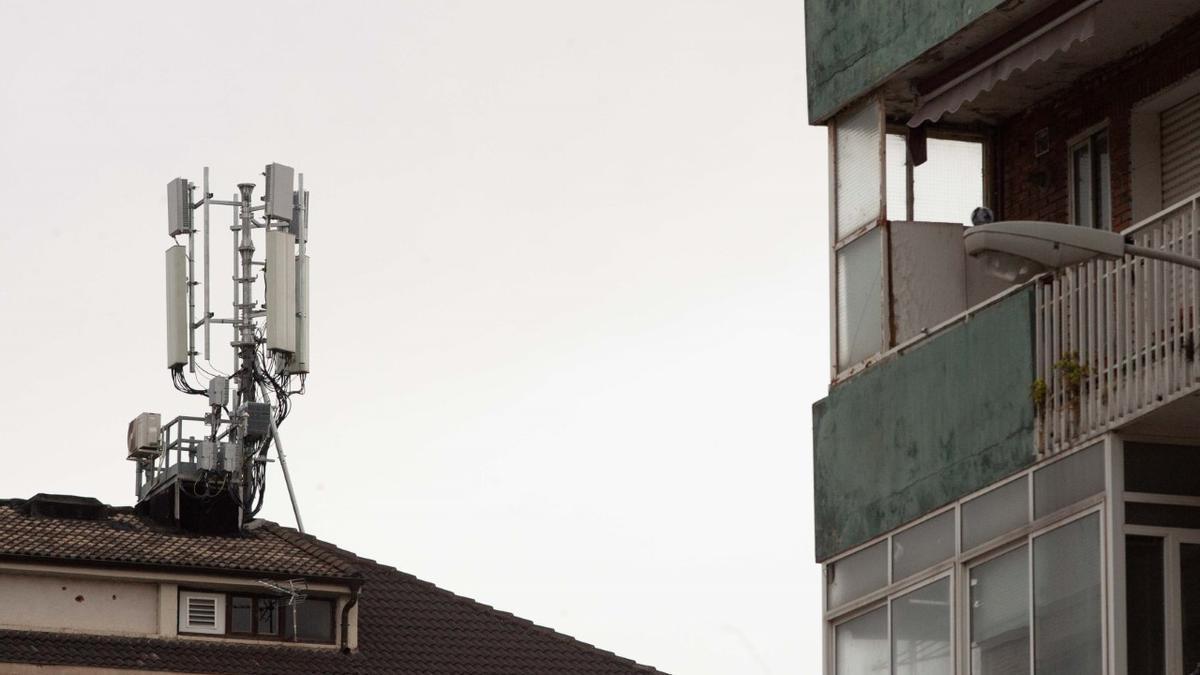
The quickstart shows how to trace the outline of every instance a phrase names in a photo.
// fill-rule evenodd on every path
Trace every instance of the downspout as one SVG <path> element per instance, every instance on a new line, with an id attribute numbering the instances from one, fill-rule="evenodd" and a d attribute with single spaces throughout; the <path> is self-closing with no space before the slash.
<path id="1" fill-rule="evenodd" d="M 341 635 L 340 644 L 342 653 L 347 654 L 351 651 L 348 645 L 349 621 L 349 616 L 350 612 L 356 605 L 360 596 L 361 582 L 351 588 L 351 600 L 343 607 L 341 621 Z"/>

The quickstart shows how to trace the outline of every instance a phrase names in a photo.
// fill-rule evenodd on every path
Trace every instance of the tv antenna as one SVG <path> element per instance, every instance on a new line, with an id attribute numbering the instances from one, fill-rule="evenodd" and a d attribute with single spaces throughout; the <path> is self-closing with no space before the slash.
<path id="1" fill-rule="evenodd" d="M 304 579 L 290 579 L 279 582 L 268 579 L 258 579 L 257 583 L 275 591 L 286 598 L 284 604 L 290 607 L 291 617 L 292 639 L 296 641 L 298 634 L 297 606 L 307 600 L 308 586 Z"/>
<path id="2" fill-rule="evenodd" d="M 255 183 L 239 183 L 231 200 L 218 200 L 210 190 L 208 167 L 204 167 L 200 196 L 196 199 L 196 184 L 179 177 L 167 183 L 168 235 L 176 242 L 166 250 L 167 368 L 177 391 L 207 398 L 204 416 L 178 416 L 163 426 L 157 413 L 142 413 L 129 424 L 128 459 L 136 462 L 139 508 L 198 530 L 238 529 L 262 508 L 269 448 L 274 447 L 287 487 L 298 529 L 304 529 L 278 429 L 289 415 L 292 395 L 303 395 L 309 371 L 308 240 L 309 195 L 302 175 L 280 163 L 265 166 L 265 194 L 258 205 L 253 203 Z M 218 316 L 213 308 L 210 206 L 231 208 L 232 300 L 229 316 Z M 213 326 L 230 327 L 232 359 L 228 374 L 213 364 Z M 199 424 L 205 428 L 198 437 L 194 430 Z M 198 227 L 194 219 L 198 210 L 202 219 Z"/>

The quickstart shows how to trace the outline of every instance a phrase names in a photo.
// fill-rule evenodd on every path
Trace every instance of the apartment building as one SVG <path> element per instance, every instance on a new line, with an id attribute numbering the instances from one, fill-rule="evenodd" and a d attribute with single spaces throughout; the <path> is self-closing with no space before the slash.
<path id="1" fill-rule="evenodd" d="M 998 220 L 1047 221 L 1120 232 L 1130 243 L 1200 258 L 1200 4 L 1174 0 L 903 0 L 875 4 L 808 0 L 806 7 L 809 122 L 828 127 L 831 288 L 830 389 L 814 406 L 816 554 L 825 571 L 825 670 L 833 675 L 1200 673 L 1200 273 L 1178 264 L 1140 257 L 1098 258 L 1064 269 L 998 269 L 964 254 L 963 237 L 975 207 L 988 206 Z"/>

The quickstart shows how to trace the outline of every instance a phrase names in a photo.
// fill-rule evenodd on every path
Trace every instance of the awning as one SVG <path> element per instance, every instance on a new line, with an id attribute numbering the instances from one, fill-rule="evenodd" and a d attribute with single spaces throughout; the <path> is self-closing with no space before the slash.
<path id="1" fill-rule="evenodd" d="M 945 114 L 957 111 L 960 107 L 1019 71 L 1027 69 L 1037 62 L 1047 60 L 1060 51 L 1065 52 L 1076 43 L 1085 41 L 1094 35 L 1097 0 L 1079 5 L 954 79 L 929 93 L 908 123 L 910 127 L 917 127 L 926 122 L 935 122 Z"/>

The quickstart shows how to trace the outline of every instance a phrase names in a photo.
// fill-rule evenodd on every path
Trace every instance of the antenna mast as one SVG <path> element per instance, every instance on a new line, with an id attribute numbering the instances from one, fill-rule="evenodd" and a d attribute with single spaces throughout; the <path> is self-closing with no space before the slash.
<path id="1" fill-rule="evenodd" d="M 130 423 L 128 459 L 136 462 L 138 507 L 196 529 L 223 530 L 238 528 L 257 513 L 263 501 L 268 450 L 274 445 L 285 479 L 299 530 L 304 531 L 278 431 L 290 411 L 290 396 L 304 393 L 309 366 L 308 343 L 308 192 L 304 189 L 303 174 L 298 175 L 298 189 L 293 190 L 293 168 L 275 163 L 266 166 L 264 204 L 253 205 L 254 183 L 238 183 L 238 192 L 231 201 L 214 200 L 209 188 L 209 169 L 203 169 L 203 196 L 193 202 L 194 184 L 181 177 L 168 182 L 168 234 L 177 242 L 167 250 L 167 363 L 175 388 L 186 394 L 206 396 L 208 412 L 202 417 L 178 416 L 164 426 L 159 415 L 146 412 Z M 232 208 L 232 311 L 229 317 L 217 317 L 211 309 L 210 205 Z M 211 362 L 211 326 L 230 325 L 233 356 L 228 376 Z M 193 212 L 202 207 L 202 257 L 197 255 Z M 203 317 L 195 319 L 196 287 L 203 289 Z M 198 364 L 196 329 L 203 328 L 203 359 Z M 256 261 L 256 234 L 266 255 Z M 196 279 L 196 261 L 202 259 L 201 281 Z M 206 427 L 198 437 L 195 433 L 196 422 Z M 186 244 L 178 243 L 180 234 L 186 235 Z M 189 374 L 202 386 L 191 385 Z"/>

